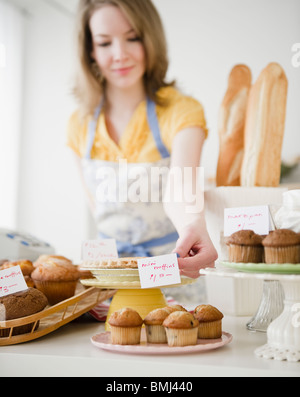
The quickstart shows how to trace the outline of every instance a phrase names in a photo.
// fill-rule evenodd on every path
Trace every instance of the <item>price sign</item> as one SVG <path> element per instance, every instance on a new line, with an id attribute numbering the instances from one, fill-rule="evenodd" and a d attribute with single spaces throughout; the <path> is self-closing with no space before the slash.
<path id="1" fill-rule="evenodd" d="M 154 257 L 144 258 L 138 259 L 138 267 L 141 285 L 141 288 L 151 288 L 177 284 L 181 283 L 180 273 L 178 265 L 177 254 L 170 254 Z"/>
<path id="2" fill-rule="evenodd" d="M 100 239 L 98 240 L 90 240 L 83 242 L 82 247 L 82 260 L 93 261 L 109 259 L 114 259 L 118 258 L 118 253 L 115 239 Z"/>
<path id="3" fill-rule="evenodd" d="M 260 235 L 267 235 L 272 228 L 271 223 L 269 208 L 268 206 L 248 206 L 250 207 L 228 208 L 224 210 L 224 237 L 229 236 L 234 233 L 240 230 L 251 230 Z"/>
<path id="4" fill-rule="evenodd" d="M 28 289 L 28 287 L 25 280 L 21 270 L 20 266 L 15 266 L 10 268 L 0 271 L 0 297 L 23 291 Z"/>

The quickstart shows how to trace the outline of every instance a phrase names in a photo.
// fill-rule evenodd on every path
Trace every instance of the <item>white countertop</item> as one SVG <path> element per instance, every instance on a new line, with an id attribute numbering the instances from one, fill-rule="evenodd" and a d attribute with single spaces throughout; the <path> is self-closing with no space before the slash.
<path id="1" fill-rule="evenodd" d="M 257 358 L 253 351 L 267 342 L 267 337 L 265 333 L 251 333 L 246 328 L 246 324 L 250 318 L 225 316 L 223 323 L 223 330 L 233 335 L 233 340 L 230 344 L 219 349 L 195 354 L 173 355 L 131 355 L 101 350 L 93 345 L 89 340 L 93 335 L 104 332 L 104 323 L 90 322 L 73 322 L 52 333 L 37 340 L 18 345 L 0 347 L 0 377 L 58 376 L 71 377 L 79 376 L 108 377 L 202 377 L 214 376 L 237 377 L 241 376 L 259 377 L 300 377 L 300 363 L 284 362 Z"/>

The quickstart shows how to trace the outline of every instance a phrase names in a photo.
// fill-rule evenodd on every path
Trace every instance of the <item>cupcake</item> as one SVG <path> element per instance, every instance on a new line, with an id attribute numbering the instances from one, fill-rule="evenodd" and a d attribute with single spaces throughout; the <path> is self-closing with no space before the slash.
<path id="1" fill-rule="evenodd" d="M 167 307 L 165 308 L 159 308 L 152 311 L 144 318 L 144 322 L 146 331 L 147 343 L 167 343 L 167 338 L 165 329 L 163 325 L 164 320 L 168 317 L 171 312 Z"/>
<path id="2" fill-rule="evenodd" d="M 48 304 L 46 296 L 41 292 L 33 288 L 28 288 L 30 289 L 24 291 L 8 295 L 0 298 L 0 321 L 8 321 L 17 319 L 29 316 L 37 313 L 43 310 Z M 29 333 L 38 329 L 39 324 L 37 321 L 37 324 L 33 323 L 23 325 L 13 328 L 12 336 L 24 334 Z M 8 337 L 10 334 L 10 328 L 0 328 L 0 338 Z M 34 325 L 35 329 L 33 330 Z"/>
<path id="3" fill-rule="evenodd" d="M 251 230 L 241 230 L 232 234 L 228 239 L 226 243 L 228 247 L 229 261 L 237 263 L 259 263 L 263 262 L 263 254 L 264 250 L 262 244 L 263 237 L 255 233 Z"/>
<path id="4" fill-rule="evenodd" d="M 124 308 L 112 313 L 108 321 L 111 329 L 111 343 L 121 345 L 135 345 L 140 343 L 141 334 L 141 330 L 143 323 L 143 321 L 138 312 L 130 308 Z"/>
<path id="5" fill-rule="evenodd" d="M 50 260 L 47 260 L 39 265 L 36 269 L 32 272 L 31 277 L 37 289 L 41 291 L 45 294 L 48 299 L 50 305 L 54 305 L 73 296 L 74 296 L 78 280 L 80 276 L 78 269 L 75 265 L 60 265 Z"/>
<path id="6" fill-rule="evenodd" d="M 265 257 L 265 262 L 268 264 L 282 264 L 286 263 L 295 264 L 300 263 L 300 235 L 293 231 L 288 229 L 278 229 L 273 231 L 267 236 L 263 240 L 264 251 Z"/>
<path id="7" fill-rule="evenodd" d="M 168 345 L 172 347 L 177 346 L 182 346 L 195 345 L 197 344 L 198 326 L 198 322 L 191 313 L 183 311 L 174 311 L 164 320 L 163 325 L 165 328 L 167 336 Z"/>
<path id="8" fill-rule="evenodd" d="M 195 308 L 194 313 L 194 317 L 198 320 L 199 324 L 198 329 L 198 339 L 217 339 L 222 337 L 222 320 L 224 316 L 218 309 L 213 306 L 209 305 L 200 305 Z"/>

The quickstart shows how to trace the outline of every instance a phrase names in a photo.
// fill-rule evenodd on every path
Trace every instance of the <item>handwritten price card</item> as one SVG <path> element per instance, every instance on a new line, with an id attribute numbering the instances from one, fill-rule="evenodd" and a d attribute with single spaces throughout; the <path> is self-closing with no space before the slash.
<path id="1" fill-rule="evenodd" d="M 25 280 L 21 270 L 20 266 L 16 266 L 11 268 L 10 268 L 0 271 L 0 297 L 1 297 L 12 294 L 18 292 L 23 291 L 28 289 L 28 287 Z"/>
<path id="2" fill-rule="evenodd" d="M 224 237 L 229 236 L 237 231 L 242 230 L 251 230 L 260 235 L 267 235 L 271 228 L 269 208 L 268 206 L 254 206 L 251 207 L 228 208 L 224 210 Z"/>
<path id="3" fill-rule="evenodd" d="M 178 265 L 177 254 L 170 254 L 154 257 L 144 258 L 138 259 L 138 267 L 141 285 L 141 288 L 151 288 L 164 286 L 176 284 L 180 284 L 181 282 L 180 274 Z"/>
<path id="4" fill-rule="evenodd" d="M 88 260 L 93 261 L 109 259 L 114 259 L 118 258 L 118 253 L 115 239 L 100 239 L 98 240 L 91 240 L 83 242 L 82 247 L 82 260 Z"/>

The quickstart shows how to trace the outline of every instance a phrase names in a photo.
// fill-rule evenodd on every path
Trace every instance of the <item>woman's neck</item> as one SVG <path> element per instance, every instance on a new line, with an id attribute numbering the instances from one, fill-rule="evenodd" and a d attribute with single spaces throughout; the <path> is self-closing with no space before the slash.
<path id="1" fill-rule="evenodd" d="M 142 101 L 146 99 L 146 95 L 145 90 L 143 85 L 138 85 L 138 86 L 123 90 L 118 88 L 112 87 L 107 87 L 105 95 L 105 106 L 107 114 L 119 114 L 119 116 L 124 115 L 132 115 L 136 108 Z"/>
<path id="2" fill-rule="evenodd" d="M 127 90 L 121 90 L 114 87 L 106 87 L 105 98 L 105 112 L 106 124 L 107 130 L 111 138 L 118 144 L 122 135 L 130 121 L 135 111 L 138 106 L 146 97 L 144 87 L 137 86 L 139 87 L 132 87 Z"/>

